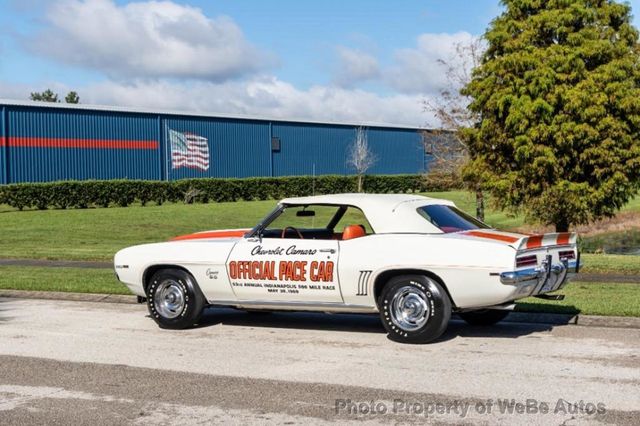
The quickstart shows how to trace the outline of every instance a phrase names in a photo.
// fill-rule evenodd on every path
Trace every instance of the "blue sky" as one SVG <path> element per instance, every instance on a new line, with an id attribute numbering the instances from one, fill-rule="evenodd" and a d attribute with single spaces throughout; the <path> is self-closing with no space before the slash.
<path id="1" fill-rule="evenodd" d="M 436 60 L 452 58 L 456 44 L 481 34 L 502 8 L 496 0 L 403 0 L 395 1 L 371 0 L 277 1 L 237 0 L 156 2 L 112 0 L 1 0 L 0 5 L 0 98 L 26 99 L 29 92 L 51 87 L 60 93 L 77 89 L 83 103 L 101 104 L 315 119 L 426 125 L 438 124 L 423 110 L 422 101 L 432 99 L 446 82 Z M 634 9 L 640 8 L 640 0 L 630 2 Z"/>

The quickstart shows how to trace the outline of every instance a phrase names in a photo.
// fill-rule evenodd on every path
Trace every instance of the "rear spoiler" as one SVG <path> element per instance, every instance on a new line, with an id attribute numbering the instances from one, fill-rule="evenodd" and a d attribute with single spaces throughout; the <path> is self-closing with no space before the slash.
<path id="1" fill-rule="evenodd" d="M 535 249 L 545 247 L 575 245 L 577 241 L 577 233 L 572 233 L 565 232 L 561 233 L 551 233 L 532 235 L 521 238 L 512 245 L 519 251 L 524 250 Z"/>

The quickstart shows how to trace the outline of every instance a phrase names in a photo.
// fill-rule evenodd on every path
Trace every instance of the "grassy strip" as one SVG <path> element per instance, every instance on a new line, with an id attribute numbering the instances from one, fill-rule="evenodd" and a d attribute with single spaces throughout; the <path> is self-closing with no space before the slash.
<path id="1" fill-rule="evenodd" d="M 517 304 L 516 310 L 526 312 L 546 312 L 557 313 L 640 317 L 640 284 L 615 284 L 581 283 L 570 283 L 561 293 L 567 297 L 562 301 L 551 301 L 533 298 L 525 299 Z M 39 268 L 11 267 L 0 267 L 0 289 L 8 289 L 23 290 L 113 294 L 130 294 L 127 288 L 116 280 L 113 273 L 109 270 L 69 268 Z"/>
<path id="2" fill-rule="evenodd" d="M 581 261 L 583 265 L 581 272 L 586 273 L 618 274 L 633 275 L 640 275 L 640 256 L 624 255 L 592 254 L 581 254 Z"/>
<path id="3" fill-rule="evenodd" d="M 594 315 L 617 316 L 629 316 L 640 317 L 640 284 L 634 284 L 586 283 L 574 282 L 558 292 L 565 295 L 565 299 L 561 301 L 554 301 L 535 298 L 527 298 L 517 303 L 516 311 L 524 312 L 541 312 Z"/>
<path id="4" fill-rule="evenodd" d="M 106 269 L 53 268 L 31 267 L 7 266 L 9 267 L 0 267 L 0 289 L 39 291 L 47 291 L 110 294 L 131 294 L 127 288 L 115 278 L 113 271 Z"/>

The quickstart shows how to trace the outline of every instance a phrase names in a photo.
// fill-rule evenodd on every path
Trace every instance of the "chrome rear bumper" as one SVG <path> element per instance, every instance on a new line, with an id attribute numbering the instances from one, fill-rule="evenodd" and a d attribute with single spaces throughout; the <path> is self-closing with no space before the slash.
<path id="1" fill-rule="evenodd" d="M 500 273 L 500 282 L 505 285 L 523 286 L 532 287 L 530 294 L 535 294 L 544 293 L 560 289 L 566 283 L 568 279 L 577 273 L 581 265 L 579 260 L 564 261 L 554 264 L 551 263 L 551 256 L 547 256 L 540 267 L 521 270 L 504 272 Z"/>

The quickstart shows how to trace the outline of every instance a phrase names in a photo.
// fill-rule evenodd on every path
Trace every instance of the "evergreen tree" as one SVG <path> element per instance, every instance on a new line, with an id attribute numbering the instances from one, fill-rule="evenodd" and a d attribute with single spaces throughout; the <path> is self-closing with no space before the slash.
<path id="1" fill-rule="evenodd" d="M 640 186 L 640 60 L 637 30 L 632 26 L 630 6 L 611 0 L 502 0 L 506 10 L 491 23 L 485 35 L 488 48 L 470 83 L 461 92 L 472 99 L 469 109 L 482 117 L 478 125 L 463 132 L 472 159 L 465 171 L 468 177 L 481 180 L 502 208 L 525 211 L 531 218 L 555 226 L 557 231 L 566 231 L 570 226 L 612 216 L 637 193 Z"/>
<path id="2" fill-rule="evenodd" d="M 30 95 L 30 99 L 34 101 L 52 102 L 56 103 L 59 102 L 58 94 L 54 93 L 52 90 L 48 89 L 44 90 L 46 91 L 40 92 L 32 92 Z"/>
<path id="3" fill-rule="evenodd" d="M 80 100 L 79 96 L 76 91 L 72 91 L 68 93 L 65 98 L 65 102 L 69 104 L 79 104 Z"/>

